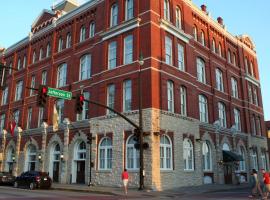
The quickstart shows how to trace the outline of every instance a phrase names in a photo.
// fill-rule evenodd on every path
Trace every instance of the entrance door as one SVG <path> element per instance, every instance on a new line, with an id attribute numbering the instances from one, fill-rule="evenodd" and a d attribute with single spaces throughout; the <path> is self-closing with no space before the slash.
<path id="1" fill-rule="evenodd" d="M 224 176 L 225 184 L 232 184 L 232 166 L 230 165 L 224 165 Z"/>
<path id="2" fill-rule="evenodd" d="M 76 183 L 85 184 L 85 161 L 77 161 L 77 178 Z"/>
<path id="3" fill-rule="evenodd" d="M 59 169 L 60 163 L 58 162 L 53 162 L 53 182 L 59 182 Z"/>

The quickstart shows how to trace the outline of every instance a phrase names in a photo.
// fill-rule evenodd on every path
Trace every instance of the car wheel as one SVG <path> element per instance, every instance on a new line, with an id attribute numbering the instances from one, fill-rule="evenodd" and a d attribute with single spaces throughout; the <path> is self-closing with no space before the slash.
<path id="1" fill-rule="evenodd" d="M 30 190 L 34 190 L 35 188 L 35 183 L 31 182 L 33 183 L 30 183 L 29 188 Z"/>
<path id="2" fill-rule="evenodd" d="M 18 188 L 18 182 L 16 180 L 14 183 L 14 187 L 17 188 Z"/>

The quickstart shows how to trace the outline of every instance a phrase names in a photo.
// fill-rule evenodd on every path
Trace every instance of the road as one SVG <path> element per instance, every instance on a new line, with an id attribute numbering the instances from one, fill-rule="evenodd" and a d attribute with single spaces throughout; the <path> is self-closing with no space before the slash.
<path id="1" fill-rule="evenodd" d="M 10 187 L 0 186 L 0 200 L 114 200 L 129 199 L 140 200 L 144 199 L 153 200 L 162 199 L 197 200 L 204 200 L 208 199 L 212 200 L 216 199 L 225 200 L 244 200 L 248 199 L 249 190 L 248 192 L 247 189 L 224 191 L 190 195 L 184 195 L 180 193 L 167 194 L 159 193 L 145 193 L 129 194 L 126 196 L 106 195 L 98 194 L 83 192 L 77 192 L 57 190 L 35 190 L 31 191 L 27 189 L 19 189 Z"/>

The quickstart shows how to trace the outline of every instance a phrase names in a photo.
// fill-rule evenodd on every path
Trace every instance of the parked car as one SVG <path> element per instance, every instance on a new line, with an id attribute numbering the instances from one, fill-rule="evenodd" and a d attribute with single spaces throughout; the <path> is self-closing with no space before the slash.
<path id="1" fill-rule="evenodd" d="M 30 189 L 31 190 L 38 188 L 44 188 L 48 189 L 50 188 L 52 183 L 52 179 L 49 177 L 48 173 L 44 172 L 36 171 L 26 171 L 28 172 L 23 172 L 20 176 L 16 177 L 15 181 L 14 182 L 14 187 L 25 187 Z"/>
<path id="2" fill-rule="evenodd" d="M 11 174 L 12 173 L 6 172 L 0 172 L 0 182 L 1 186 L 3 184 L 13 185 L 15 178 L 16 177 Z"/>

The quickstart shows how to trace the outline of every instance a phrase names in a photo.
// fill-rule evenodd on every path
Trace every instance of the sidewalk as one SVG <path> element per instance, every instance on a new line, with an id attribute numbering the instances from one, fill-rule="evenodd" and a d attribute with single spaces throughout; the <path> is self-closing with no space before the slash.
<path id="1" fill-rule="evenodd" d="M 181 187 L 169 190 L 161 191 L 161 192 L 149 190 L 145 189 L 147 190 L 140 191 L 136 188 L 129 188 L 128 192 L 129 196 L 138 197 L 145 196 L 149 197 L 164 196 L 183 196 L 191 194 L 200 194 L 212 192 L 228 191 L 232 190 L 245 189 L 249 189 L 249 184 L 233 185 L 216 184 L 212 184 L 210 185 L 191 186 L 187 187 Z M 84 192 L 89 192 L 98 194 L 113 195 L 120 196 L 124 195 L 123 190 L 122 188 L 116 187 L 94 186 L 92 186 L 88 187 L 87 185 L 69 184 L 61 184 L 53 183 L 52 188 L 52 189 L 63 190 L 71 191 Z"/>

